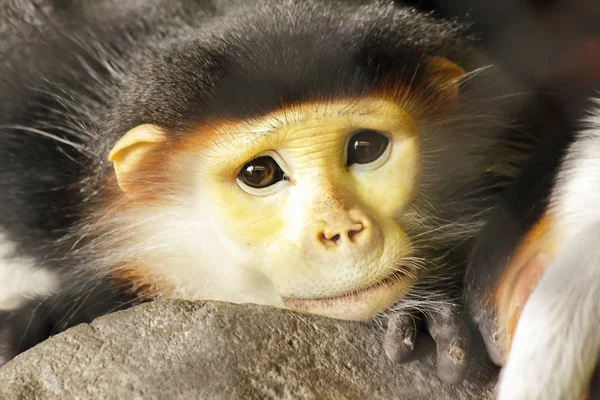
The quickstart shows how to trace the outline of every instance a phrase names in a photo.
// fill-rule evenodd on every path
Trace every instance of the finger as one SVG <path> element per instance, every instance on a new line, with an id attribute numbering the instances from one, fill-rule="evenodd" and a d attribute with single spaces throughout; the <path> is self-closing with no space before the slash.
<path id="1" fill-rule="evenodd" d="M 384 350 L 387 356 L 391 361 L 400 363 L 408 361 L 414 350 L 419 325 L 419 321 L 410 314 L 406 313 L 396 313 L 389 316 L 387 330 L 384 339 Z"/>
<path id="2" fill-rule="evenodd" d="M 438 377 L 443 381 L 450 384 L 457 384 L 463 381 L 466 376 L 468 368 L 468 349 L 470 342 L 470 334 L 467 326 L 463 319 L 459 308 L 455 306 L 444 306 L 442 309 L 426 318 L 428 330 L 436 343 L 437 347 L 437 369 Z"/>

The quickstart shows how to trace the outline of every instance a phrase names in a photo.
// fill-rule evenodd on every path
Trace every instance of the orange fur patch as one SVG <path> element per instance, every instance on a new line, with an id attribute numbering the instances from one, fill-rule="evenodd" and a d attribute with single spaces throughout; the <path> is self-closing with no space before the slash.
<path id="1" fill-rule="evenodd" d="M 120 287 L 124 287 L 127 292 L 133 294 L 142 299 L 151 299 L 158 296 L 163 297 L 171 297 L 170 294 L 175 292 L 175 288 L 173 284 L 165 282 L 149 272 L 148 269 L 140 265 L 129 264 L 117 268 L 113 270 L 112 278 L 116 286 Z"/>
<path id="2" fill-rule="evenodd" d="M 504 341 L 506 352 L 510 349 L 511 342 L 515 332 L 521 312 L 529 296 L 539 281 L 556 252 L 556 243 L 552 232 L 553 227 L 550 215 L 544 215 L 533 227 L 522 240 L 510 260 L 505 266 L 504 271 L 495 291 L 494 296 L 500 330 L 504 335 Z"/>

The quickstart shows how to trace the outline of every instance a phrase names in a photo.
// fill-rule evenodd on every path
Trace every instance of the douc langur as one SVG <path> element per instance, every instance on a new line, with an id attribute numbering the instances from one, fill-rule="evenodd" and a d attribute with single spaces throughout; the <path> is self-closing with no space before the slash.
<path id="1" fill-rule="evenodd" d="M 449 382 L 459 382 L 466 372 L 469 334 L 459 315 L 460 284 L 470 246 L 494 200 L 527 157 L 529 143 L 507 127 L 516 123 L 510 88 L 465 39 L 461 25 L 436 20 L 390 1 L 229 1 L 155 0 L 130 6 L 111 0 L 69 3 L 47 1 L 47 7 L 28 7 L 29 2 L 4 2 L 0 6 L 0 118 L 0 357 L 1 363 L 52 334 L 105 313 L 154 297 L 255 303 L 346 320 L 370 321 L 381 316 L 387 328 L 385 351 L 393 360 L 405 360 L 415 344 L 414 312 L 421 311 L 438 346 L 439 377 Z"/>
<path id="2" fill-rule="evenodd" d="M 600 393 L 597 376 L 600 347 L 600 291 L 599 216 L 596 210 L 599 196 L 600 146 L 600 111 L 595 100 L 585 116 L 574 124 L 559 113 L 549 117 L 544 129 L 547 140 L 502 197 L 478 238 L 466 275 L 465 295 L 494 362 L 503 366 L 498 390 L 499 398 L 508 400 L 595 399 Z"/>

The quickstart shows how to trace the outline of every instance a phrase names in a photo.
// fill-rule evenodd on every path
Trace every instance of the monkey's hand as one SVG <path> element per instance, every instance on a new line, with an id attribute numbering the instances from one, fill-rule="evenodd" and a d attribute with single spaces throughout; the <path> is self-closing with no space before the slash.
<path id="1" fill-rule="evenodd" d="M 409 313 L 405 311 L 392 313 L 387 318 L 387 329 L 384 339 L 384 349 L 390 361 L 402 363 L 410 361 L 415 345 L 421 322 L 425 321 L 425 326 L 436 343 L 437 351 L 437 375 L 443 381 L 450 384 L 457 384 L 465 379 L 468 367 L 468 349 L 470 341 L 470 334 L 460 306 L 447 304 L 421 317 L 413 313 Z"/>

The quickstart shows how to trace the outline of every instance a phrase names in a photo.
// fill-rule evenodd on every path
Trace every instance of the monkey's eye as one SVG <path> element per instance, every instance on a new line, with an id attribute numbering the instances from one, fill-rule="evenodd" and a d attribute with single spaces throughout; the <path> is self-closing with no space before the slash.
<path id="1" fill-rule="evenodd" d="M 286 175 L 275 160 L 269 156 L 260 156 L 244 164 L 239 173 L 238 176 L 239 181 L 251 188 L 259 189 L 268 187 L 280 181 L 288 179 Z"/>
<path id="2" fill-rule="evenodd" d="M 368 164 L 375 161 L 383 155 L 389 144 L 389 139 L 381 133 L 374 130 L 361 130 L 352 134 L 348 145 L 347 166 L 351 166 L 353 164 Z"/>

